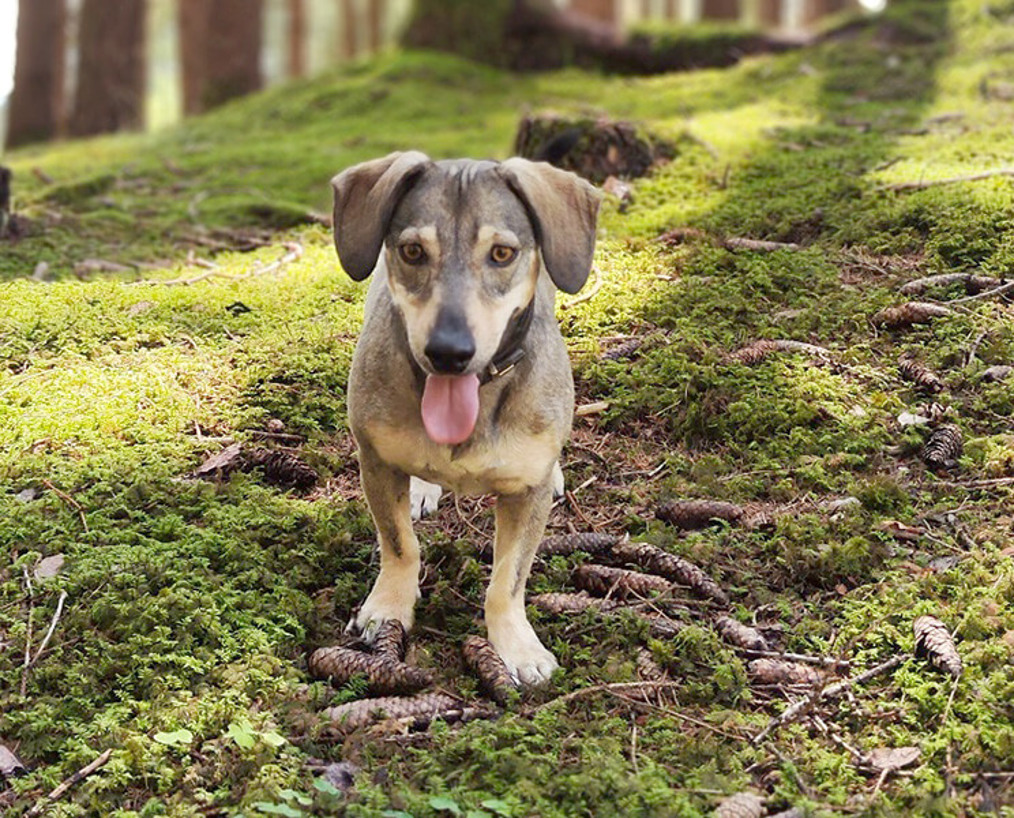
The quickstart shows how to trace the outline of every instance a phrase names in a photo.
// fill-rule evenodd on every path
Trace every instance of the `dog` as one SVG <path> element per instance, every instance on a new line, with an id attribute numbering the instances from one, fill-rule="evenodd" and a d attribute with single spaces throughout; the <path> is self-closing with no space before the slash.
<path id="1" fill-rule="evenodd" d="M 409 630 L 419 592 L 420 552 L 411 517 L 434 507 L 441 491 L 496 495 L 494 557 L 484 608 L 488 638 L 517 682 L 527 686 L 546 682 L 558 665 L 527 620 L 523 591 L 546 525 L 555 487 L 562 495 L 561 450 L 571 430 L 574 396 L 572 372 L 554 312 L 556 289 L 575 294 L 585 284 L 591 268 L 600 195 L 590 183 L 548 164 L 514 158 L 501 162 L 470 160 L 435 161 L 414 150 L 355 165 L 334 177 L 334 238 L 340 265 L 357 282 L 373 276 L 366 298 L 363 328 L 354 353 L 348 387 L 349 423 L 358 447 L 361 483 L 379 537 L 380 569 L 373 588 L 348 626 L 369 642 L 385 620 L 398 620 Z"/>

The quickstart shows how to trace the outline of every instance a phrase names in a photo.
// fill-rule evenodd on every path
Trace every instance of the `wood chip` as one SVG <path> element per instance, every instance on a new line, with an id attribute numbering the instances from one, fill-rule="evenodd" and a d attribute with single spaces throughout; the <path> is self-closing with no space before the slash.
<path id="1" fill-rule="evenodd" d="M 25 766 L 15 754 L 5 746 L 0 743 L 0 779 L 9 779 L 23 775 L 27 770 Z"/>
<path id="2" fill-rule="evenodd" d="M 1014 371 L 1014 367 L 1007 365 L 995 365 L 989 367 L 982 372 L 982 380 L 988 382 L 1000 382 L 1006 380 Z"/>
<path id="3" fill-rule="evenodd" d="M 409 697 L 393 696 L 358 700 L 327 709 L 325 714 L 335 728 L 344 733 L 349 733 L 381 722 L 394 721 L 409 729 L 425 729 L 437 718 L 449 723 L 465 721 L 477 718 L 491 718 L 496 712 L 490 708 L 470 707 L 456 697 L 440 692 L 431 692 Z"/>
<path id="4" fill-rule="evenodd" d="M 927 323 L 935 318 L 950 315 L 952 311 L 947 307 L 934 303 L 912 301 L 898 306 L 886 308 L 877 313 L 873 318 L 873 323 L 878 326 L 893 329 L 909 327 L 914 324 Z"/>
<path id="5" fill-rule="evenodd" d="M 51 578 L 57 575 L 63 567 L 65 559 L 63 555 L 58 554 L 46 557 L 39 561 L 35 567 L 33 574 L 36 579 L 42 579 Z"/>
<path id="6" fill-rule="evenodd" d="M 748 650 L 765 651 L 770 649 L 766 639 L 756 628 L 743 624 L 729 616 L 718 616 L 714 621 L 715 627 L 721 637 L 731 644 Z"/>
<path id="7" fill-rule="evenodd" d="M 330 679 L 334 685 L 343 685 L 356 676 L 365 677 L 370 694 L 384 694 L 412 692 L 433 684 L 433 677 L 427 672 L 386 656 L 368 654 L 348 647 L 337 645 L 318 649 L 310 656 L 308 664 L 310 674 L 317 678 Z"/>
<path id="8" fill-rule="evenodd" d="M 879 770 L 895 771 L 910 765 L 919 759 L 921 752 L 920 748 L 912 746 L 894 748 L 877 748 L 865 754 L 863 759 L 865 763 Z"/>
<path id="9" fill-rule="evenodd" d="M 647 597 L 655 593 L 661 594 L 670 591 L 673 583 L 659 576 L 625 569 L 586 563 L 577 567 L 573 575 L 574 582 L 580 589 L 602 595 L 625 597 L 630 596 Z"/>
<path id="10" fill-rule="evenodd" d="M 947 626 L 934 616 L 919 616 L 912 624 L 915 637 L 915 655 L 919 658 L 926 658 L 932 665 L 956 678 L 962 676 L 963 664 Z"/>
<path id="11" fill-rule="evenodd" d="M 491 643 L 482 637 L 472 635 L 467 638 L 462 646 L 462 652 L 467 664 L 476 673 L 484 689 L 493 700 L 502 706 L 506 705 L 515 694 L 518 686 L 507 667 Z"/>
<path id="12" fill-rule="evenodd" d="M 742 792 L 727 797 L 718 805 L 713 814 L 715 818 L 761 818 L 765 815 L 766 809 L 764 799 L 754 793 Z"/>
<path id="13" fill-rule="evenodd" d="M 800 663 L 768 658 L 754 659 L 748 663 L 747 670 L 753 681 L 760 684 L 783 685 L 817 685 L 823 681 L 824 674 L 812 666 Z"/>
<path id="14" fill-rule="evenodd" d="M 243 466 L 242 442 L 235 442 L 219 452 L 207 458 L 193 473 L 193 477 L 225 477 L 234 470 Z"/>
<path id="15" fill-rule="evenodd" d="M 671 501 L 659 506 L 656 512 L 658 518 L 681 529 L 697 529 L 706 527 L 716 520 L 722 520 L 732 523 L 738 523 L 746 511 L 741 506 L 726 502 L 712 500 L 692 499 Z"/>

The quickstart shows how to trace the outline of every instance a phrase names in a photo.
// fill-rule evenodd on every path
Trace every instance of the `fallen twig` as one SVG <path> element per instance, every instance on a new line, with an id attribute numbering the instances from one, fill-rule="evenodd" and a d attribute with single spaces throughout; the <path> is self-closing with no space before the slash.
<path id="1" fill-rule="evenodd" d="M 1000 279 L 976 275 L 966 272 L 958 272 L 932 275 L 908 281 L 899 288 L 900 293 L 907 295 L 919 295 L 931 288 L 939 286 L 946 286 L 956 283 L 962 283 L 968 288 L 976 293 L 999 286 L 1005 283 Z"/>
<path id="2" fill-rule="evenodd" d="M 26 814 L 26 818 L 32 818 L 42 814 L 49 805 L 63 796 L 68 790 L 106 764 L 112 755 L 113 749 L 109 748 L 91 762 L 74 773 L 62 782 L 47 795 L 42 797 Z"/>
<path id="3" fill-rule="evenodd" d="M 54 492 L 58 497 L 77 511 L 82 523 L 85 533 L 89 533 L 89 529 L 82 506 L 70 495 L 60 490 L 48 479 L 43 479 L 42 482 L 45 487 Z"/>
<path id="4" fill-rule="evenodd" d="M 878 186 L 877 190 L 904 191 L 922 189 L 949 184 L 978 181 L 1001 176 L 1014 176 L 1014 168 L 999 168 L 978 173 L 944 178 L 940 179 L 892 183 Z"/>
<path id="5" fill-rule="evenodd" d="M 219 277 L 232 281 L 239 281 L 276 272 L 285 266 L 301 257 L 303 253 L 303 246 L 294 242 L 288 242 L 281 245 L 287 252 L 274 261 L 263 265 L 256 265 L 246 272 L 238 274 L 231 274 L 224 272 L 222 266 L 209 262 L 204 262 L 209 268 L 204 272 L 194 276 L 182 276 L 171 279 L 144 279 L 133 283 L 137 285 L 190 286 L 204 281 L 213 277 Z"/>
<path id="6" fill-rule="evenodd" d="M 752 743 L 758 744 L 775 729 L 797 718 L 806 712 L 818 702 L 839 696 L 852 687 L 865 682 L 881 674 L 888 672 L 902 663 L 904 656 L 895 656 L 865 671 L 850 679 L 845 679 L 826 686 L 791 705 L 770 721 L 767 726 L 752 739 Z"/>
<path id="7" fill-rule="evenodd" d="M 33 587 L 27 569 L 23 567 L 24 578 L 29 598 L 29 602 L 26 626 L 25 650 L 20 691 L 22 698 L 26 697 L 27 693 L 28 676 L 31 663 L 31 649 L 33 630 L 34 594 Z"/>
<path id="8" fill-rule="evenodd" d="M 734 236 L 715 236 L 697 228 L 686 227 L 671 230 L 661 235 L 658 239 L 666 244 L 673 246 L 692 239 L 702 239 L 730 250 L 743 250 L 765 252 L 780 250 L 801 250 L 801 245 L 797 243 L 773 241 Z"/>
<path id="9" fill-rule="evenodd" d="M 57 603 L 57 607 L 52 620 L 45 636 L 40 646 L 33 657 L 29 662 L 29 669 L 36 663 L 46 648 L 54 632 L 63 610 L 64 603 L 68 595 L 66 591 L 62 591 Z"/>
<path id="10" fill-rule="evenodd" d="M 1014 280 L 997 287 L 975 294 L 952 300 L 947 303 L 951 304 L 958 304 L 991 298 L 1006 294 L 1014 289 Z"/>

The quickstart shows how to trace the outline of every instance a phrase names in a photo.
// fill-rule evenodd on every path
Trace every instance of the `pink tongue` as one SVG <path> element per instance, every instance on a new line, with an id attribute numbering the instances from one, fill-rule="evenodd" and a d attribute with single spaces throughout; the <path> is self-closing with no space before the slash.
<path id="1" fill-rule="evenodd" d="M 426 381 L 421 406 L 422 419 L 426 430 L 431 439 L 438 444 L 455 445 L 465 441 L 473 431 L 479 411 L 479 381 L 477 375 L 448 376 L 428 375 Z"/>

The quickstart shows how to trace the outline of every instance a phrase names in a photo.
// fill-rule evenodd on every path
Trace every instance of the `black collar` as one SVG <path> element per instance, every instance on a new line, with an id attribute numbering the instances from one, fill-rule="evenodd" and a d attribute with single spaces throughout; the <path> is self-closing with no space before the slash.
<path id="1" fill-rule="evenodd" d="M 493 359 L 480 376 L 480 384 L 483 385 L 502 376 L 511 370 L 524 358 L 526 353 L 522 347 L 530 328 L 533 319 L 535 298 L 533 297 L 527 306 L 513 314 L 505 330 Z"/>

